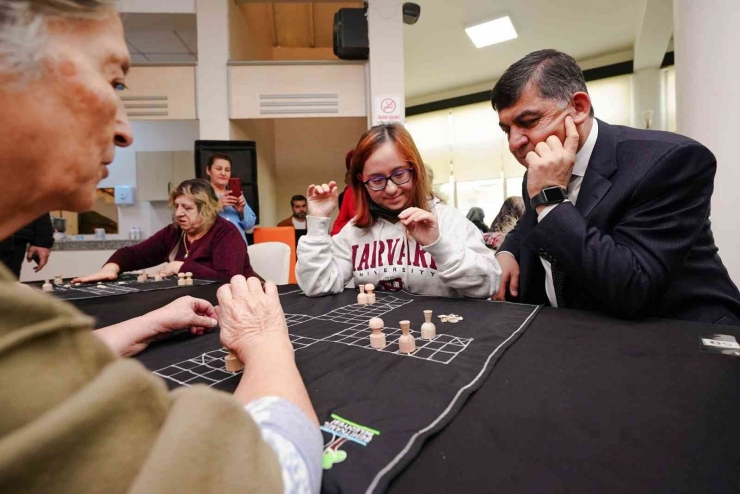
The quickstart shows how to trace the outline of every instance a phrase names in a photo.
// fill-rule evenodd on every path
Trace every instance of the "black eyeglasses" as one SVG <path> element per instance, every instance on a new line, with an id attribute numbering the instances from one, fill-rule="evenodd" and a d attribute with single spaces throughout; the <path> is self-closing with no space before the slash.
<path id="1" fill-rule="evenodd" d="M 388 176 L 375 176 L 363 182 L 370 190 L 377 191 L 383 190 L 386 188 L 389 178 L 395 185 L 401 185 L 410 181 L 413 175 L 413 168 L 407 168 L 394 171 L 393 173 Z"/>

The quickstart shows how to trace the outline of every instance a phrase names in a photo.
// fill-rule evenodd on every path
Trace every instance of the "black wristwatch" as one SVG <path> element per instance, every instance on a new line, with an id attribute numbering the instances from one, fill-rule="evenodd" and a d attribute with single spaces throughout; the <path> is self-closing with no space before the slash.
<path id="1" fill-rule="evenodd" d="M 567 194 L 566 190 L 557 186 L 550 186 L 543 188 L 541 192 L 532 198 L 531 197 L 530 203 L 533 210 L 540 205 L 548 205 L 560 203 L 567 199 Z"/>

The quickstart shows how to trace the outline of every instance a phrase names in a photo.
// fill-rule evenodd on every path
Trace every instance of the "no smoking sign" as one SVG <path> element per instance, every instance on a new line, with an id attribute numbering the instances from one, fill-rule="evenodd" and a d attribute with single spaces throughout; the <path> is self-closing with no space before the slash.
<path id="1" fill-rule="evenodd" d="M 395 95 L 384 95 L 374 97 L 373 125 L 395 122 L 402 123 L 402 118 L 401 110 L 402 108 L 402 101 L 401 96 Z"/>

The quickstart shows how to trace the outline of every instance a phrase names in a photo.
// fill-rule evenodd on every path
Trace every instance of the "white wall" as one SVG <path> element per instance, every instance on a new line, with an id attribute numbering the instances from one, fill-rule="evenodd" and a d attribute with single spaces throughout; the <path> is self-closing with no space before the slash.
<path id="1" fill-rule="evenodd" d="M 188 120 L 186 121 L 135 121 L 131 123 L 134 139 L 133 144 L 126 148 L 117 148 L 115 159 L 109 167 L 109 175 L 105 180 L 101 181 L 99 187 L 113 187 L 117 185 L 137 186 L 136 165 L 136 151 L 192 151 L 194 147 L 194 141 L 199 139 L 198 120 Z M 132 226 L 138 226 L 142 228 L 143 236 L 146 238 L 167 225 L 171 220 L 171 214 L 165 202 L 150 203 L 145 201 L 141 202 L 137 201 L 134 206 L 118 207 L 120 238 L 126 238 Z M 108 238 L 117 238 L 109 234 Z"/>
<path id="2" fill-rule="evenodd" d="M 735 141 L 740 133 L 740 122 L 736 116 L 740 106 L 740 93 L 736 88 L 740 73 L 736 48 L 740 43 L 740 33 L 737 28 L 740 23 L 740 11 L 737 0 L 715 0 L 710 7 L 703 2 L 695 2 L 691 0 L 674 0 L 674 34 L 676 78 L 677 131 L 697 140 L 708 147 L 716 156 L 717 164 L 711 213 L 712 228 L 721 258 L 734 282 L 740 285 L 740 231 L 737 210 L 737 185 L 740 181 L 740 164 L 737 159 L 737 145 Z"/>

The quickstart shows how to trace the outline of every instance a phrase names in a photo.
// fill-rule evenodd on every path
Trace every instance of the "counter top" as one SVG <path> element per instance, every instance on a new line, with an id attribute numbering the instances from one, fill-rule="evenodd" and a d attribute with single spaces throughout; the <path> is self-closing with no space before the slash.
<path id="1" fill-rule="evenodd" d="M 74 240 L 55 241 L 52 251 L 76 251 L 99 250 L 116 250 L 123 247 L 135 245 L 141 242 L 141 240 L 124 240 L 82 240 L 78 241 Z"/>

